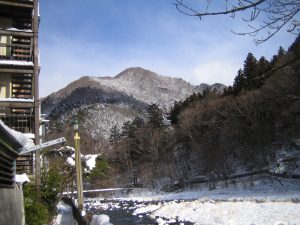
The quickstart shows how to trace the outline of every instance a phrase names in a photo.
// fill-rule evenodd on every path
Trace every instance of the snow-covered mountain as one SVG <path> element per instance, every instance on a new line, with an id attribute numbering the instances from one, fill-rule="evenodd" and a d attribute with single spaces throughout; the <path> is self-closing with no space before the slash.
<path id="1" fill-rule="evenodd" d="M 195 92 L 203 92 L 206 88 L 222 92 L 225 86 L 222 84 L 213 84 L 215 85 L 202 84 L 195 86 L 187 82 L 180 78 L 174 78 L 159 75 L 153 72 L 139 67 L 126 69 L 114 77 L 95 77 L 85 76 L 71 83 L 64 88 L 48 96 L 42 100 L 42 113 L 47 115 L 52 119 L 58 119 L 70 114 L 72 111 L 80 109 L 84 114 L 86 118 L 86 123 L 93 126 L 97 132 L 107 138 L 109 129 L 116 123 L 119 127 L 124 121 L 128 121 L 145 110 L 148 104 L 157 103 L 166 112 L 171 108 L 175 101 L 183 100 Z"/>
<path id="2" fill-rule="evenodd" d="M 167 110 L 173 105 L 174 101 L 178 101 L 183 100 L 195 92 L 203 92 L 203 90 L 207 88 L 216 90 L 222 92 L 225 86 L 222 84 L 215 84 L 211 85 L 205 84 L 201 84 L 197 86 L 194 86 L 180 78 L 173 78 L 159 75 L 151 71 L 136 67 L 134 68 L 128 68 L 114 77 L 95 77 L 85 76 L 71 83 L 64 88 L 44 98 L 42 102 L 42 110 L 44 114 L 49 114 L 58 106 L 62 103 L 67 104 L 66 100 L 70 101 L 70 97 L 76 95 L 74 92 L 80 90 L 84 92 L 83 94 L 89 95 L 91 91 L 87 91 L 87 89 L 92 90 L 97 96 L 99 101 L 103 100 L 104 101 L 113 99 L 113 101 L 122 97 L 127 99 L 131 99 L 148 104 L 154 103 L 159 104 L 162 109 Z M 77 100 L 84 104 L 84 100 L 87 96 L 81 95 Z M 107 96 L 103 99 L 100 99 L 102 95 Z"/>

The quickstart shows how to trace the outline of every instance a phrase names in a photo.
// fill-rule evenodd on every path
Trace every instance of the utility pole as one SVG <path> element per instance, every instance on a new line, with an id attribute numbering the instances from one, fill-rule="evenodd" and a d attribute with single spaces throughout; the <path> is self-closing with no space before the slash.
<path id="1" fill-rule="evenodd" d="M 81 159 L 80 146 L 80 137 L 78 131 L 79 130 L 78 121 L 75 119 L 73 122 L 74 134 L 75 152 L 75 160 L 77 184 L 77 193 L 78 207 L 81 212 L 83 209 L 83 192 L 82 173 Z"/>
<path id="2" fill-rule="evenodd" d="M 39 74 L 40 70 L 39 63 L 39 55 L 38 42 L 39 36 L 38 38 L 39 20 L 39 2 L 38 0 L 34 0 L 33 25 L 33 51 L 34 74 L 33 78 L 34 82 L 34 123 L 35 127 L 34 131 L 35 135 L 35 145 L 39 145 L 40 143 L 40 116 L 39 83 Z M 41 189 L 41 171 L 40 152 L 38 149 L 35 153 L 35 182 L 38 195 L 39 196 Z"/>

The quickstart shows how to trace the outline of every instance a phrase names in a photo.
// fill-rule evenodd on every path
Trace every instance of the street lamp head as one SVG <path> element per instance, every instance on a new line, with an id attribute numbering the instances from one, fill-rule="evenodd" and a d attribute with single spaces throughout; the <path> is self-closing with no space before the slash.
<path id="1" fill-rule="evenodd" d="M 79 124 L 77 119 L 74 119 L 73 124 L 73 128 L 75 132 L 76 130 L 76 133 L 79 129 Z"/>

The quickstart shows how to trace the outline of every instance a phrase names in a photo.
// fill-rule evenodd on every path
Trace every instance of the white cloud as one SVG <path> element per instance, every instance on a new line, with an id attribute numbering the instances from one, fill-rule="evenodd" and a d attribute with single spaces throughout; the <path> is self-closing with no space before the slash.
<path id="1" fill-rule="evenodd" d="M 226 85 L 231 85 L 239 67 L 236 62 L 226 61 L 207 61 L 209 62 L 205 62 L 198 66 L 193 70 L 193 77 L 197 83 L 207 83 L 211 84 L 216 83 L 222 83 Z"/>

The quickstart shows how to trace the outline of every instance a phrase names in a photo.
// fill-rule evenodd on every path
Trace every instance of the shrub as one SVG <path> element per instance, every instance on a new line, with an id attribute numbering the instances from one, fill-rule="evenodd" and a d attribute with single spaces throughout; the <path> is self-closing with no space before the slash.
<path id="1" fill-rule="evenodd" d="M 38 200 L 37 193 L 35 188 L 37 188 L 32 184 L 27 184 L 24 189 L 24 201 L 25 217 L 26 225 L 39 225 L 48 224 L 49 219 L 49 215 L 48 211 L 47 206 L 42 203 Z"/>

